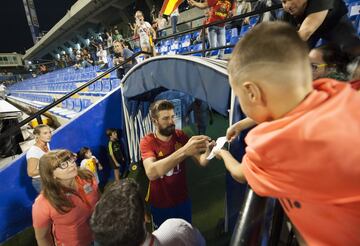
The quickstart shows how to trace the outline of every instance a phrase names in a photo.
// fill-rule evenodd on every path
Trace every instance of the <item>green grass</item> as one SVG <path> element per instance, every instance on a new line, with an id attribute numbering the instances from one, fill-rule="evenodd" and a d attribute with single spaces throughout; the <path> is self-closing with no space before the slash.
<path id="1" fill-rule="evenodd" d="M 192 210 L 193 214 L 193 223 L 201 232 L 207 241 L 207 245 L 214 245 L 219 246 L 224 245 L 228 245 L 231 236 L 221 234 L 222 227 L 218 228 L 219 221 L 224 219 L 225 209 L 225 168 L 223 162 L 215 158 L 204 168 L 192 163 L 188 163 L 187 176 L 188 186 L 193 206 Z M 228 124 L 228 120 L 219 115 L 215 114 L 213 125 L 209 125 L 207 131 L 208 136 L 215 140 L 219 137 L 225 134 Z M 183 129 L 189 136 L 196 134 L 196 130 L 194 126 Z"/>
<path id="2" fill-rule="evenodd" d="M 0 245 L 3 246 L 25 246 L 34 246 L 38 245 L 36 243 L 34 231 L 32 227 L 30 227 L 17 234 Z"/>

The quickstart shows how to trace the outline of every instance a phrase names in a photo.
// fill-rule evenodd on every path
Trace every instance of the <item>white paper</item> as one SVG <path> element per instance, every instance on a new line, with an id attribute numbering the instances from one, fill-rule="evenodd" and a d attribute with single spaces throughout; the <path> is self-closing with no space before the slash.
<path id="1" fill-rule="evenodd" d="M 352 6 L 350 12 L 350 16 L 352 16 L 359 15 L 360 13 L 360 5 L 354 5 L 356 6 Z"/>
<path id="2" fill-rule="evenodd" d="M 207 158 L 207 160 L 210 160 L 215 157 L 215 153 L 213 152 L 216 152 L 222 148 L 227 141 L 226 137 L 224 135 L 223 137 L 219 137 L 216 141 L 216 145 L 213 148 L 211 152 Z"/>

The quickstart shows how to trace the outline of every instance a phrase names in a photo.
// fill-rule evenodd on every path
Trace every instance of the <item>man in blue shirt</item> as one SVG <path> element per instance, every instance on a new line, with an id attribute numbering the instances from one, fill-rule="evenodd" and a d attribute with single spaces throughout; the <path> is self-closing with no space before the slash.
<path id="1" fill-rule="evenodd" d="M 130 49 L 126 48 L 123 42 L 116 40 L 113 43 L 114 54 L 113 57 L 113 65 L 117 65 L 121 63 L 134 54 Z M 117 71 L 117 76 L 120 80 L 134 65 L 138 64 L 137 63 L 135 58 L 130 61 L 126 63 L 120 68 Z"/>

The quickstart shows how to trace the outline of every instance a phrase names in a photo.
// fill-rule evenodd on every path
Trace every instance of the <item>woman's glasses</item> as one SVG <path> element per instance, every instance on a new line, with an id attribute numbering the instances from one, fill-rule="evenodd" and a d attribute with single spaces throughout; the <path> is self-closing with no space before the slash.
<path id="1" fill-rule="evenodd" d="M 59 164 L 55 169 L 57 168 L 64 169 L 68 168 L 69 166 L 75 164 L 76 160 L 76 158 L 74 157 L 70 157 L 70 159 Z"/>
<path id="2" fill-rule="evenodd" d="M 311 66 L 313 70 L 313 71 L 317 71 L 318 69 L 323 68 L 329 65 L 327 64 L 318 64 L 312 63 Z"/>

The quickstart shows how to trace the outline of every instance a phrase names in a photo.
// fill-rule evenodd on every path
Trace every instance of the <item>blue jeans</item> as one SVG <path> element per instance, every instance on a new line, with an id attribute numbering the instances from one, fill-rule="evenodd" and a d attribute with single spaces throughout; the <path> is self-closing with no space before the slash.
<path id="1" fill-rule="evenodd" d="M 226 44 L 225 26 L 223 27 L 216 26 L 212 26 L 208 28 L 209 32 L 209 36 L 210 48 L 217 48 L 215 47 L 225 46 Z M 218 58 L 223 59 L 224 55 L 224 49 L 221 49 L 219 52 Z"/>
<path id="2" fill-rule="evenodd" d="M 150 209 L 153 219 L 153 223 L 155 228 L 157 229 L 162 223 L 168 219 L 173 218 L 180 218 L 185 220 L 191 224 L 192 222 L 192 216 L 191 207 L 192 207 L 190 199 L 188 199 L 183 202 L 173 207 L 167 208 L 156 208 L 151 205 L 150 204 Z"/>
<path id="3" fill-rule="evenodd" d="M 178 16 L 172 16 L 171 19 L 171 24 L 173 33 L 174 35 L 177 31 L 177 28 L 176 28 L 178 20 Z"/>
<path id="4" fill-rule="evenodd" d="M 41 189 L 41 182 L 40 178 L 32 178 L 32 184 L 34 188 L 37 192 L 38 193 L 40 193 Z"/>

